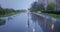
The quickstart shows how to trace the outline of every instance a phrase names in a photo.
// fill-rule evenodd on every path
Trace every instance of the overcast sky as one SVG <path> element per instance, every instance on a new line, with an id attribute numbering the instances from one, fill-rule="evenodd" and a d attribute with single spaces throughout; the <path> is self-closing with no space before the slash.
<path id="1" fill-rule="evenodd" d="M 36 0 L 0 0 L 0 3 L 2 7 L 7 8 L 19 9 L 25 9 L 31 6 L 29 5 Z"/>

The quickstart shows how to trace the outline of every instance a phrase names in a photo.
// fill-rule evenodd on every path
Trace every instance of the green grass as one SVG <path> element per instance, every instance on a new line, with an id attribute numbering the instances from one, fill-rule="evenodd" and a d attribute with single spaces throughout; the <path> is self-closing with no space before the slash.
<path id="1" fill-rule="evenodd" d="M 60 15 L 54 14 L 49 14 L 47 15 L 55 18 L 60 18 Z"/>
<path id="2" fill-rule="evenodd" d="M 50 13 L 42 13 L 41 11 L 37 11 L 37 13 L 42 14 L 47 14 L 49 16 L 60 19 L 60 14 L 56 14 Z"/>

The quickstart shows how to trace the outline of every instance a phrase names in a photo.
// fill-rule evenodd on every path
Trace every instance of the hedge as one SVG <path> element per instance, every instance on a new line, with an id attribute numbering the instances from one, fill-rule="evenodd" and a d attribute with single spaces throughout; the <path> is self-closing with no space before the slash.
<path id="1" fill-rule="evenodd" d="M 60 14 L 60 11 L 41 11 L 42 13 L 46 13 L 55 14 Z"/>

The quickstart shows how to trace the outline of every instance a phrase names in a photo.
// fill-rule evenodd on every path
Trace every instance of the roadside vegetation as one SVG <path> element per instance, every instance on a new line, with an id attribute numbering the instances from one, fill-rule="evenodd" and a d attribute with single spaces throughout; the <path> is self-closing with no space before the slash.
<path id="1" fill-rule="evenodd" d="M 23 10 L 16 10 L 8 8 L 4 8 L 0 7 L 0 17 L 4 17 L 8 16 L 19 13 L 24 12 Z"/>
<path id="2" fill-rule="evenodd" d="M 44 4 L 43 3 L 37 4 L 39 3 L 36 2 L 32 3 L 32 4 L 30 8 L 31 13 L 32 12 L 41 13 L 47 14 L 49 16 L 56 18 L 60 18 L 60 10 L 57 10 L 56 5 L 54 3 L 50 3 L 46 6 L 48 7 L 44 7 Z"/>
<path id="3" fill-rule="evenodd" d="M 16 10 L 8 8 L 2 8 L 0 5 L 0 26 L 5 24 L 6 21 L 3 19 L 1 19 L 1 17 L 5 17 L 13 15 L 19 13 L 25 12 L 27 10 L 24 9 L 20 10 Z"/>

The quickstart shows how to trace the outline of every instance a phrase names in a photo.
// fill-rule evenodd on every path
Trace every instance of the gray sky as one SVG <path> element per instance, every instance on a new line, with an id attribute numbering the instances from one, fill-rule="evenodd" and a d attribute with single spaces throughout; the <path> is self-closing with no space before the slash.
<path id="1" fill-rule="evenodd" d="M 19 9 L 25 9 L 31 6 L 29 5 L 36 0 L 0 0 L 0 3 L 2 7 L 7 8 Z"/>

